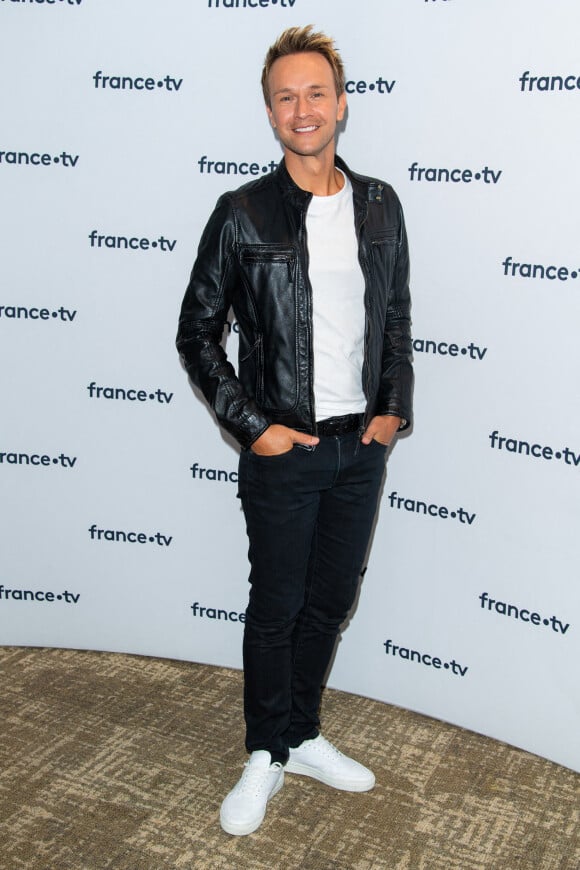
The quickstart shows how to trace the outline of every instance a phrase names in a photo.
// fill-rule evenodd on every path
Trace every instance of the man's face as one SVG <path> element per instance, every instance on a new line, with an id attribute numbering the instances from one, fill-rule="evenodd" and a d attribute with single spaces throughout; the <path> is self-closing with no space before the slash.
<path id="1" fill-rule="evenodd" d="M 319 156 L 329 148 L 333 153 L 336 127 L 338 121 L 342 120 L 346 107 L 346 97 L 344 93 L 337 97 L 332 68 L 326 58 L 316 52 L 307 52 L 284 56 L 276 60 L 272 66 L 268 79 L 271 107 L 267 107 L 268 116 L 285 149 L 299 156 Z"/>

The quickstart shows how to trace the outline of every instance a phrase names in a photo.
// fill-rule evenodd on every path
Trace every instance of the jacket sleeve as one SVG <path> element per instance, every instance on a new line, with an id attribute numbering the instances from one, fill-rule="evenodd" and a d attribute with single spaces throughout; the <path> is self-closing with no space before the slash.
<path id="1" fill-rule="evenodd" d="M 201 390 L 221 425 L 236 438 L 243 448 L 249 447 L 268 427 L 269 422 L 253 400 L 246 394 L 221 343 L 228 313 L 239 287 L 239 280 L 235 255 L 235 223 L 233 209 L 228 197 L 224 195 L 220 199 L 204 230 L 181 309 L 176 344 L 183 363 L 191 379 Z"/>
<path id="2" fill-rule="evenodd" d="M 406 422 L 402 428 L 408 428 L 412 421 L 412 402 L 414 378 L 412 363 L 412 348 L 410 311 L 411 305 L 409 285 L 409 252 L 403 212 L 399 202 L 399 234 L 393 282 L 386 313 L 383 344 L 382 371 L 378 402 L 378 414 L 391 414 L 403 418 Z"/>

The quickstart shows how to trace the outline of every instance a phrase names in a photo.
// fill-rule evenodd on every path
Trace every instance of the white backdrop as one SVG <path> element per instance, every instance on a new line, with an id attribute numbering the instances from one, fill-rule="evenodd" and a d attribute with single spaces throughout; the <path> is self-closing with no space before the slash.
<path id="1" fill-rule="evenodd" d="M 338 150 L 353 168 L 387 178 L 403 200 L 411 245 L 416 376 L 415 431 L 400 438 L 391 455 L 371 555 L 355 617 L 342 635 L 329 685 L 408 707 L 504 740 L 580 771 L 578 545 L 580 450 L 578 317 L 580 313 L 578 232 L 580 67 L 577 42 L 580 13 L 576 0 L 344 0 L 0 0 L 0 219 L 1 534 L 0 643 L 126 651 L 240 667 L 243 612 L 247 601 L 246 541 L 236 491 L 237 454 L 190 388 L 173 349 L 177 315 L 201 230 L 219 194 L 259 175 L 281 156 L 262 107 L 258 78 L 266 49 L 283 27 L 312 22 L 334 36 L 347 65 L 349 112 Z M 237 351 L 234 322 L 227 349 Z"/>

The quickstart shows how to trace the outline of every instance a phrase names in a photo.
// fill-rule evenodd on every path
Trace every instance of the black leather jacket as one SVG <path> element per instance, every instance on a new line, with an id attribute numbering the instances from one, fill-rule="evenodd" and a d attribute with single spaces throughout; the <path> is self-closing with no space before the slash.
<path id="1" fill-rule="evenodd" d="M 234 436 L 247 449 L 273 422 L 316 434 L 313 388 L 312 289 L 309 280 L 305 215 L 312 195 L 294 184 L 282 161 L 274 172 L 221 196 L 203 234 L 181 311 L 176 344 L 191 380 L 201 389 L 222 426 Z M 412 382 L 408 248 L 402 212 L 397 196 L 388 184 L 352 173 L 337 156 L 335 164 L 347 174 L 352 184 L 359 258 L 365 281 L 366 328 L 362 380 L 367 403 L 365 421 L 378 414 L 393 414 L 411 422 Z M 230 306 L 239 325 L 239 356 L 238 375 L 228 360 L 221 342 Z"/>

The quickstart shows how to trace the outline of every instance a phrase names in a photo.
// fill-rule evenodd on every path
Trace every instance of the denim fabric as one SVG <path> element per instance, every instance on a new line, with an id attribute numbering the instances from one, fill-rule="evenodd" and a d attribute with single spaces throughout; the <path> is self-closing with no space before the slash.
<path id="1" fill-rule="evenodd" d="M 259 456 L 248 450 L 240 455 L 239 490 L 249 538 L 250 582 L 251 586 L 244 631 L 244 705 L 247 750 L 267 749 L 278 762 L 287 760 L 288 748 L 318 735 L 321 686 L 334 650 L 339 629 L 353 604 L 371 532 L 384 471 L 386 448 L 376 442 L 362 446 L 359 432 L 322 438 L 314 449 L 295 445 L 290 452 L 275 456 Z"/>

